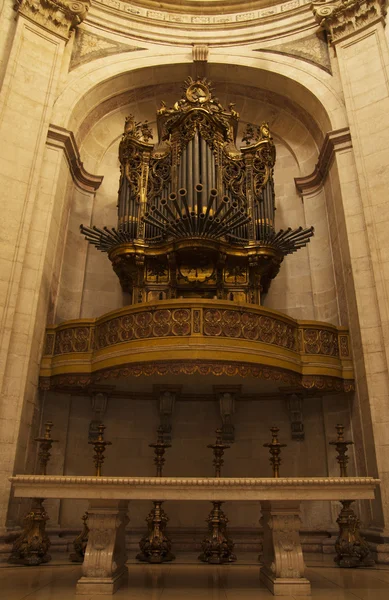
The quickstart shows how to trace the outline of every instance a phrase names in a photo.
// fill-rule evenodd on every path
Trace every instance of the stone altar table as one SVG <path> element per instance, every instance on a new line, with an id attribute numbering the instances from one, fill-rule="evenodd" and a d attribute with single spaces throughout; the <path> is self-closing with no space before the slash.
<path id="1" fill-rule="evenodd" d="M 129 500 L 185 500 L 232 501 L 257 500 L 261 504 L 264 533 L 263 548 L 263 566 L 260 573 L 260 578 L 274 595 L 310 595 L 310 583 L 304 576 L 304 563 L 299 535 L 300 523 L 300 502 L 310 500 L 374 499 L 374 491 L 380 480 L 365 477 L 269 478 L 217 478 L 95 477 L 18 475 L 10 478 L 16 497 L 70 499 L 89 499 L 88 514 L 89 539 L 83 566 L 83 575 L 77 584 L 77 594 L 113 594 L 127 575 L 125 545 L 125 528 L 128 521 L 127 510 Z"/>

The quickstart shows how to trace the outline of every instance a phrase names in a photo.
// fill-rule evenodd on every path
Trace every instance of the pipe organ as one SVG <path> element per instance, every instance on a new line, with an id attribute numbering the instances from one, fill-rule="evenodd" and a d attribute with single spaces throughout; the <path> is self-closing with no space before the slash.
<path id="1" fill-rule="evenodd" d="M 89 242 L 108 255 L 124 290 L 130 294 L 133 303 L 183 297 L 217 298 L 258 304 L 279 270 L 284 257 L 307 244 L 313 234 L 313 227 L 275 231 L 275 201 L 273 173 L 276 156 L 275 146 L 267 124 L 246 126 L 240 149 L 236 144 L 239 116 L 232 103 L 226 110 L 214 95 L 210 83 L 205 79 L 188 78 L 184 85 L 182 97 L 169 109 L 163 101 L 157 113 L 158 141 L 154 146 L 149 124 L 136 122 L 133 116 L 127 117 L 119 151 L 121 170 L 118 198 L 118 224 L 116 228 L 81 226 L 81 231 Z"/>

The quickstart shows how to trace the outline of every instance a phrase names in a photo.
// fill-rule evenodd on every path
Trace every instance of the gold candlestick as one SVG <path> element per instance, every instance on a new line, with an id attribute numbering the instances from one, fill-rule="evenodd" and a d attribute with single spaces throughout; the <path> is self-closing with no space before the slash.
<path id="1" fill-rule="evenodd" d="M 36 566 L 50 561 L 52 556 L 48 553 L 50 546 L 50 540 L 45 530 L 46 524 L 49 518 L 43 504 L 44 498 L 33 498 L 30 512 L 24 517 L 23 524 L 23 531 L 14 542 L 9 560 L 10 563 L 32 566 Z M 59 442 L 51 437 L 51 430 L 54 424 L 50 421 L 45 422 L 45 433 L 33 440 L 39 443 L 39 450 L 38 454 L 40 470 L 42 475 L 47 475 L 47 466 L 51 456 L 50 451 L 53 443 Z"/>
<path id="2" fill-rule="evenodd" d="M 95 474 L 97 476 L 101 476 L 101 468 L 104 461 L 104 454 L 106 446 L 112 445 L 112 442 L 104 440 L 104 430 L 106 429 L 105 425 L 101 424 L 98 427 L 98 436 L 96 440 L 90 441 L 87 443 L 94 446 L 95 453 L 93 457 L 96 471 Z"/>
<path id="3" fill-rule="evenodd" d="M 198 558 L 203 562 L 210 564 L 222 564 L 228 562 L 233 562 L 237 560 L 237 556 L 233 553 L 234 545 L 233 540 L 228 536 L 227 525 L 229 521 L 221 507 L 224 502 L 218 501 L 212 501 L 213 507 L 207 519 L 209 534 L 203 541 L 201 545 L 202 551 Z M 222 430 L 217 428 L 216 433 L 216 442 L 206 447 L 213 450 L 214 459 L 213 464 L 215 468 L 215 478 L 221 477 L 221 469 L 224 463 L 223 456 L 226 449 L 231 447 L 224 443 L 221 436 Z"/>
<path id="4" fill-rule="evenodd" d="M 156 466 L 156 477 L 162 477 L 162 472 L 165 461 L 164 455 L 167 448 L 171 448 L 171 444 L 164 441 L 163 434 L 164 431 L 162 427 L 159 427 L 157 431 L 158 436 L 156 443 L 149 444 L 149 447 L 154 448 L 155 457 L 154 462 Z"/>
<path id="5" fill-rule="evenodd" d="M 166 534 L 166 529 L 169 519 L 162 507 L 163 501 L 153 501 L 153 507 L 146 519 L 148 527 L 148 533 L 140 540 L 139 545 L 141 552 L 137 554 L 136 559 L 142 561 L 157 564 L 174 560 L 175 556 L 171 551 L 172 544 L 170 539 Z M 153 448 L 155 454 L 154 463 L 156 466 L 156 476 L 161 478 L 165 460 L 164 456 L 166 449 L 172 445 L 164 441 L 163 435 L 164 431 L 160 426 L 157 431 L 157 442 L 148 445 Z"/>
<path id="6" fill-rule="evenodd" d="M 335 547 L 336 555 L 334 559 L 338 566 L 344 568 L 350 568 L 362 566 L 374 566 L 375 562 L 371 555 L 369 547 L 366 541 L 360 533 L 360 522 L 354 511 L 351 507 L 353 500 L 340 500 L 342 508 L 337 519 L 337 523 L 339 527 L 339 534 L 335 543 Z M 349 459 L 347 455 L 348 446 L 353 445 L 353 441 L 344 439 L 344 431 L 345 427 L 341 424 L 336 425 L 337 436 L 337 440 L 329 442 L 330 445 L 335 446 L 337 453 L 337 459 L 340 469 L 340 477 L 348 477 L 347 466 Z"/>
<path id="7" fill-rule="evenodd" d="M 217 436 L 215 444 L 210 444 L 206 447 L 213 450 L 214 457 L 213 464 L 215 468 L 215 477 L 221 477 L 221 468 L 224 463 L 223 456 L 225 450 L 230 448 L 230 445 L 225 444 L 222 439 L 221 435 L 223 430 L 217 428 L 216 433 Z"/>
<path id="8" fill-rule="evenodd" d="M 43 436 L 38 437 L 33 440 L 39 443 L 39 450 L 38 454 L 41 471 L 42 476 L 47 474 L 47 466 L 50 459 L 51 455 L 50 451 L 53 443 L 57 443 L 59 441 L 51 438 L 51 430 L 53 426 L 53 422 L 48 420 L 45 424 L 45 432 Z"/>
<path id="9" fill-rule="evenodd" d="M 345 427 L 341 424 L 337 424 L 336 428 L 338 436 L 336 441 L 329 442 L 329 444 L 335 446 L 337 453 L 338 453 L 337 458 L 340 468 L 340 477 L 347 477 L 347 466 L 349 459 L 347 455 L 348 447 L 349 446 L 354 444 L 354 442 L 349 440 L 344 440 L 344 431 Z"/>
<path id="10" fill-rule="evenodd" d="M 273 470 L 273 477 L 279 478 L 279 469 L 281 462 L 281 457 L 280 459 L 281 452 L 281 448 L 288 446 L 285 444 L 281 444 L 278 439 L 279 428 L 274 426 L 269 429 L 272 434 L 272 441 L 269 443 L 265 443 L 263 446 L 268 448 L 271 455 L 270 460 Z"/>

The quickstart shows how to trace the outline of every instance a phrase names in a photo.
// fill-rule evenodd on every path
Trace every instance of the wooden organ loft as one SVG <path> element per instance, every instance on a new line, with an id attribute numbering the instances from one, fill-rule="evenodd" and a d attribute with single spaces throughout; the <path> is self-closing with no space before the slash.
<path id="1" fill-rule="evenodd" d="M 276 153 L 274 144 L 266 122 L 259 126 L 248 125 L 242 139 L 243 147 L 237 148 L 236 141 L 239 116 L 231 103 L 227 111 L 213 95 L 210 83 L 205 79 L 185 80 L 182 97 L 169 109 L 163 101 L 157 113 L 158 143 L 154 146 L 149 122 L 137 123 L 132 115 L 126 119 L 124 132 L 119 148 L 121 171 L 118 199 L 118 224 L 116 228 L 80 227 L 86 239 L 100 250 L 107 253 L 124 291 L 131 295 L 132 303 L 178 298 L 213 298 L 260 304 L 262 293 L 266 293 L 285 256 L 305 246 L 313 235 L 313 227 L 275 231 L 275 201 L 273 175 Z"/>

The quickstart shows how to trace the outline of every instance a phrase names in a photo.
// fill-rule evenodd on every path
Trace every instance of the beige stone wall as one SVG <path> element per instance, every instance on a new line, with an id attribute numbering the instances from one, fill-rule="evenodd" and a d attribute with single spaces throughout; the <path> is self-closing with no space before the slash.
<path id="1" fill-rule="evenodd" d="M 304 403 L 305 441 L 291 440 L 290 422 L 285 399 L 241 400 L 237 402 L 234 420 L 236 427 L 235 442 L 225 455 L 224 476 L 271 476 L 268 450 L 262 445 L 270 440 L 270 426 L 277 425 L 281 431 L 280 439 L 289 446 L 283 451 L 281 473 L 286 476 L 324 476 L 338 471 L 333 451 L 327 443 L 321 398 L 309 398 Z M 106 439 L 112 440 L 112 447 L 107 448 L 103 471 L 106 476 L 131 476 L 154 475 L 153 450 L 147 445 L 155 440 L 159 419 L 157 402 L 146 398 L 128 399 L 123 397 L 109 399 L 104 419 Z M 172 448 L 166 452 L 165 476 L 213 476 L 212 451 L 205 446 L 214 441 L 216 428 L 221 424 L 218 402 L 200 399 L 196 401 L 184 400 L 176 402 L 172 423 Z M 87 445 L 89 422 L 95 418 L 89 397 L 47 394 L 43 418 L 51 418 L 66 435 L 60 435 L 60 442 L 54 450 L 50 473 L 72 475 L 90 475 L 94 473 L 92 447 Z M 172 527 L 202 528 L 210 506 L 202 502 L 166 504 Z M 232 526 L 238 528 L 258 527 L 259 507 L 255 502 L 237 502 L 225 507 Z M 303 510 L 303 523 L 305 529 L 322 531 L 333 526 L 330 503 L 308 503 Z M 77 527 L 86 505 L 83 501 L 62 501 L 59 513 L 50 505 L 51 520 L 59 519 L 59 525 L 64 529 Z M 142 527 L 150 506 L 148 502 L 132 502 L 130 506 L 130 529 Z M 337 398 L 338 417 L 343 411 L 344 423 L 348 424 L 348 398 Z M 328 432 L 329 440 L 334 438 L 334 427 L 331 421 Z M 353 461 L 351 461 L 350 474 L 354 473 Z M 189 391 L 197 385 L 188 383 Z"/>

